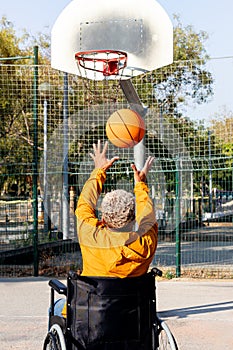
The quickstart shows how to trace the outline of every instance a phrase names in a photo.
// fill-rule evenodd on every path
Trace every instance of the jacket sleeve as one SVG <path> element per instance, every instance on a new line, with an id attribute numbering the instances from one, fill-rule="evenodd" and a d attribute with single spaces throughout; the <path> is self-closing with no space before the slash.
<path id="1" fill-rule="evenodd" d="M 94 226 L 97 225 L 98 220 L 96 216 L 96 207 L 99 196 L 101 193 L 103 185 L 106 179 L 106 172 L 102 169 L 94 169 L 85 184 L 80 195 L 75 213 L 78 220 L 84 222 L 88 223 Z"/>
<path id="2" fill-rule="evenodd" d="M 137 260 L 142 262 L 145 259 L 152 259 L 156 249 L 157 245 L 158 225 L 156 219 L 155 212 L 152 200 L 149 196 L 149 190 L 147 186 L 144 182 L 137 182 L 134 189 L 136 200 L 136 220 L 138 227 L 136 231 L 137 233 L 137 239 L 133 241 L 124 248 L 124 255 L 128 258 L 135 261 Z"/>
<path id="3" fill-rule="evenodd" d="M 156 220 L 155 212 L 152 200 L 149 195 L 149 190 L 147 185 L 143 182 L 137 182 L 134 189 L 136 200 L 136 221 L 138 225 L 138 231 L 140 235 L 142 235 L 150 230 L 155 225 L 157 225 Z"/>

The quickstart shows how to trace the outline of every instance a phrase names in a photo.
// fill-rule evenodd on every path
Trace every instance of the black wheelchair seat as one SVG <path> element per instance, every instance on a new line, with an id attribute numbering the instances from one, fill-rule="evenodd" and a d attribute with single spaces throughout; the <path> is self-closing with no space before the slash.
<path id="1" fill-rule="evenodd" d="M 55 334 L 57 331 L 57 325 L 59 325 L 60 338 L 64 338 L 65 347 L 59 346 L 61 350 L 65 349 L 74 350 L 140 350 L 157 349 L 157 338 L 156 333 L 158 328 L 157 324 L 155 282 L 155 276 L 160 275 L 161 271 L 155 268 L 145 275 L 138 277 L 117 278 L 91 277 L 80 276 L 73 272 L 70 272 L 67 278 L 67 286 L 57 280 L 52 280 L 48 283 L 51 287 L 51 309 L 49 319 L 49 327 L 55 329 Z M 67 318 L 62 318 L 54 315 L 54 290 L 58 293 L 66 295 L 67 307 Z M 48 338 L 54 338 L 51 330 L 48 334 Z M 54 341 L 47 339 L 45 344 L 54 343 Z M 43 349 L 51 349 L 48 346 Z"/>
<path id="2" fill-rule="evenodd" d="M 151 315 L 152 308 L 154 308 L 155 292 L 155 280 L 151 273 L 140 277 L 126 278 L 116 278 L 86 277 L 75 275 L 69 275 L 67 283 L 68 290 L 67 297 L 67 335 L 70 339 L 71 343 L 84 349 L 135 349 L 151 349 L 151 331 L 153 321 Z"/>

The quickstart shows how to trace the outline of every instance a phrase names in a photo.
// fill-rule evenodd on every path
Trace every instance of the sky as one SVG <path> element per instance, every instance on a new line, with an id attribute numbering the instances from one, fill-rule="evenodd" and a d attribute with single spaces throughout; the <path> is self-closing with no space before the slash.
<path id="1" fill-rule="evenodd" d="M 231 87 L 233 79 L 233 42 L 232 38 L 233 30 L 233 23 L 232 19 L 233 7 L 233 0 L 223 0 L 216 2 L 212 0 L 158 0 L 172 20 L 174 14 L 179 15 L 181 21 L 184 26 L 188 25 L 192 25 L 195 31 L 198 32 L 202 30 L 208 33 L 209 38 L 205 43 L 206 50 L 210 57 L 215 59 L 211 61 L 210 69 L 212 70 L 215 81 L 214 87 L 215 93 L 211 102 L 202 107 L 193 106 L 188 109 L 188 113 L 191 113 L 192 118 L 209 118 L 216 113 L 220 113 L 224 109 L 229 111 L 233 111 L 233 91 Z M 38 32 L 49 33 L 56 19 L 64 8 L 70 3 L 70 0 L 23 0 L 19 1 L 15 0 L 0 0 L 0 16 L 5 15 L 8 20 L 12 22 L 18 31 L 25 28 L 28 32 L 34 35 Z"/>

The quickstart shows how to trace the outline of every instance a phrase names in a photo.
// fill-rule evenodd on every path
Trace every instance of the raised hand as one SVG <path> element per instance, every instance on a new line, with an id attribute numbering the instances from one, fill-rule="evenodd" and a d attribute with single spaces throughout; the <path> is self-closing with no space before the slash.
<path id="1" fill-rule="evenodd" d="M 137 170 L 135 164 L 131 164 L 131 168 L 133 169 L 134 173 L 134 178 L 135 182 L 139 182 L 141 181 L 145 182 L 146 181 L 146 177 L 154 161 L 154 157 L 150 156 L 149 156 L 146 161 L 142 169 L 143 170 Z"/>
<path id="2" fill-rule="evenodd" d="M 90 155 L 94 162 L 95 166 L 95 168 L 100 168 L 106 171 L 108 169 L 113 165 L 113 163 L 119 159 L 118 155 L 114 157 L 109 160 L 108 158 L 107 160 L 106 154 L 108 146 L 108 142 L 106 141 L 103 147 L 103 150 L 101 150 L 101 142 L 99 139 L 97 145 L 95 144 L 93 144 L 93 153 L 90 153 Z"/>

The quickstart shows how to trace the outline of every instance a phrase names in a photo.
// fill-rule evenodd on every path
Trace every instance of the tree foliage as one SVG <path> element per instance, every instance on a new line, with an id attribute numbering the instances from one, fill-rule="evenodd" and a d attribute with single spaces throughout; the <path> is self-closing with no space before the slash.
<path id="1" fill-rule="evenodd" d="M 223 149 L 223 152 L 228 156 L 233 156 L 233 113 L 232 111 L 226 112 L 228 111 L 223 111 L 222 116 L 216 115 L 216 118 L 212 119 L 211 124 L 211 129 L 216 137 L 216 138 L 221 145 Z"/>
<path id="2" fill-rule="evenodd" d="M 8 60 L 4 61 L 3 58 L 7 58 L 22 57 L 22 59 L 11 59 L 10 62 L 12 64 L 30 64 L 30 61 L 26 62 L 24 57 L 31 56 L 33 55 L 33 47 L 36 46 L 40 47 L 39 56 L 39 64 L 49 64 L 49 53 L 50 43 L 48 35 L 39 32 L 37 37 L 30 35 L 26 30 L 22 30 L 22 34 L 20 35 L 17 33 L 12 22 L 8 21 L 4 15 L 0 21 L 0 55 L 2 63 L 8 63 Z"/>
<path id="3" fill-rule="evenodd" d="M 206 70 L 205 64 L 208 59 L 205 47 L 205 42 L 208 37 L 207 33 L 202 31 L 198 33 L 195 32 L 192 26 L 183 27 L 178 17 L 175 17 L 177 25 L 174 28 L 174 62 L 171 70 L 165 66 L 154 73 L 154 96 L 156 100 L 164 105 L 164 109 L 171 113 L 176 117 L 181 117 L 183 113 L 179 110 L 181 105 L 190 99 L 195 103 L 200 104 L 205 102 L 213 95 L 213 79 L 210 72 Z"/>
<path id="4" fill-rule="evenodd" d="M 229 191 L 232 191 L 233 177 L 233 170 L 232 172 L 233 166 L 233 111 L 222 111 L 221 119 L 219 115 L 218 115 L 212 120 L 211 125 L 211 129 L 215 137 L 216 141 L 221 149 L 222 154 L 225 156 L 225 167 L 227 170 L 222 171 L 221 177 L 222 187 Z"/>
<path id="5" fill-rule="evenodd" d="M 29 174 L 31 171 L 33 136 L 33 74 L 33 66 L 34 60 L 33 53 L 35 45 L 39 45 L 46 50 L 49 45 L 44 34 L 39 34 L 37 39 L 33 38 L 24 30 L 21 36 L 17 35 L 13 24 L 4 17 L 0 21 L 0 55 L 1 59 L 0 90 L 0 114 L 1 118 L 0 125 L 0 153 L 1 157 L 0 184 L 1 189 L 4 183 L 8 189 L 15 181 L 18 182 L 21 175 L 26 170 Z M 39 53 L 39 63 L 42 64 L 48 63 L 47 55 L 43 55 Z M 42 136 L 41 124 L 39 120 L 40 135 Z M 27 68 L 31 65 L 31 69 Z"/>

